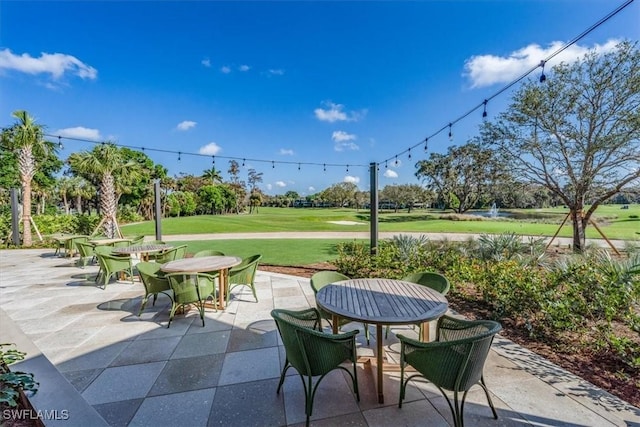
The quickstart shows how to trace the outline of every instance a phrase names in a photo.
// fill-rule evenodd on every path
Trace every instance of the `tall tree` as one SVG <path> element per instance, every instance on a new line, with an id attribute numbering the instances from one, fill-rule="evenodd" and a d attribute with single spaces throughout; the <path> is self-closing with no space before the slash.
<path id="1" fill-rule="evenodd" d="M 235 160 L 230 160 L 228 172 L 230 176 L 230 186 L 235 195 L 235 204 L 234 209 L 238 215 L 240 211 L 240 205 L 241 201 L 245 198 L 247 192 L 245 182 L 239 179 L 240 169 L 239 163 Z"/>
<path id="2" fill-rule="evenodd" d="M 71 154 L 68 161 L 72 171 L 83 176 L 91 181 L 96 178 L 99 183 L 100 209 L 103 219 L 103 227 L 105 234 L 109 237 L 114 237 L 117 229 L 116 218 L 118 201 L 121 194 L 126 191 L 126 187 L 137 175 L 135 168 L 136 162 L 127 160 L 121 149 L 112 143 L 103 143 L 94 147 L 93 151 L 85 151 Z"/>
<path id="3" fill-rule="evenodd" d="M 418 162 L 416 176 L 424 181 L 428 189 L 435 191 L 440 199 L 445 202 L 445 207 L 453 210 L 458 213 L 463 213 L 483 203 L 491 193 L 491 188 L 506 179 L 503 165 L 498 162 L 491 150 L 482 147 L 476 142 L 470 142 L 462 146 L 452 146 L 448 148 L 447 154 L 431 153 L 429 159 Z"/>
<path id="4" fill-rule="evenodd" d="M 514 95 L 509 109 L 500 115 L 495 124 L 487 123 L 482 133 L 488 146 L 497 149 L 504 159 L 504 164 L 511 165 L 515 174 L 526 181 L 546 187 L 555 196 L 559 197 L 569 209 L 569 215 L 573 223 L 573 249 L 579 253 L 585 248 L 585 230 L 592 215 L 601 204 L 629 187 L 640 185 L 640 53 L 637 43 L 623 42 L 613 51 L 599 55 L 593 50 L 575 63 L 557 65 L 543 84 L 533 81 L 526 82 Z"/>
<path id="5" fill-rule="evenodd" d="M 218 183 L 221 183 L 223 180 L 222 176 L 219 171 L 215 169 L 215 166 L 212 166 L 212 168 L 203 171 L 202 178 L 210 181 L 211 184 L 214 185 Z"/>
<path id="6" fill-rule="evenodd" d="M 11 115 L 18 121 L 12 126 L 2 131 L 2 143 L 3 149 L 15 150 L 17 154 L 18 168 L 22 190 L 22 212 L 23 234 L 23 246 L 28 247 L 32 245 L 31 220 L 31 211 L 32 181 L 39 167 L 39 163 L 48 158 L 49 153 L 55 152 L 55 145 L 44 139 L 44 127 L 38 124 L 35 119 L 24 110 L 18 110 Z"/>

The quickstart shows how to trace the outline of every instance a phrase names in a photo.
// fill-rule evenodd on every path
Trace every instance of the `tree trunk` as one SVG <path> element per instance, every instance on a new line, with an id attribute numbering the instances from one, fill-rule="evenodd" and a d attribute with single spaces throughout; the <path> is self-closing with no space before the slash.
<path id="1" fill-rule="evenodd" d="M 571 212 L 571 218 L 573 226 L 573 253 L 581 253 L 584 251 L 586 242 L 585 235 L 585 223 L 582 216 L 582 209 L 573 209 Z"/>
<path id="2" fill-rule="evenodd" d="M 18 160 L 23 192 L 22 197 L 22 201 L 23 239 L 23 246 L 28 247 L 32 246 L 31 223 L 31 183 L 35 170 L 35 166 L 31 146 L 23 146 L 20 151 Z"/>
<path id="3" fill-rule="evenodd" d="M 117 205 L 115 192 L 114 177 L 109 174 L 105 174 L 101 182 L 100 189 L 100 209 L 105 219 L 103 226 L 106 236 L 110 238 L 114 238 L 116 233 L 116 227 L 115 220 L 117 209 Z"/>
<path id="4" fill-rule="evenodd" d="M 76 207 L 78 215 L 83 213 L 82 204 L 82 197 L 79 195 L 77 195 L 76 198 Z"/>

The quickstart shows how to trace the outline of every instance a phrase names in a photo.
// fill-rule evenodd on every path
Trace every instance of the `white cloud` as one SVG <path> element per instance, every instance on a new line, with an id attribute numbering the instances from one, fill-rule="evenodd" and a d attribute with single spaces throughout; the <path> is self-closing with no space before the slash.
<path id="1" fill-rule="evenodd" d="M 268 190 L 272 190 L 272 185 L 270 184 L 266 184 L 267 191 Z"/>
<path id="2" fill-rule="evenodd" d="M 238 69 L 243 72 L 249 71 L 251 67 L 247 65 L 241 65 Z"/>
<path id="3" fill-rule="evenodd" d="M 185 131 L 190 129 L 196 126 L 197 123 L 194 121 L 185 120 L 178 124 L 177 127 L 178 130 Z"/>
<path id="4" fill-rule="evenodd" d="M 348 132 L 342 131 L 334 131 L 332 134 L 332 140 L 338 142 L 349 141 L 357 139 L 356 135 L 347 133 Z"/>
<path id="5" fill-rule="evenodd" d="M 484 87 L 500 83 L 509 83 L 533 67 L 539 65 L 542 60 L 566 44 L 560 41 L 554 41 L 548 47 L 544 48 L 536 44 L 531 44 L 513 52 L 506 56 L 498 56 L 489 54 L 473 56 L 465 61 L 465 75 L 470 79 L 472 88 Z M 588 51 L 593 49 L 599 53 L 604 53 L 613 50 L 619 40 L 612 39 L 602 45 L 596 44 L 591 48 L 574 44 L 550 60 L 545 66 L 545 70 L 549 70 L 553 66 L 561 62 L 570 63 L 582 58 Z"/>
<path id="6" fill-rule="evenodd" d="M 221 67 L 220 71 L 225 74 L 227 74 L 231 73 L 231 68 L 227 66 L 222 66 L 224 67 Z"/>
<path id="7" fill-rule="evenodd" d="M 336 142 L 334 145 L 334 150 L 340 152 L 347 150 L 353 150 L 351 151 L 359 150 L 359 146 L 356 144 L 352 142 Z"/>
<path id="8" fill-rule="evenodd" d="M 200 148 L 198 152 L 203 155 L 214 155 L 218 154 L 221 150 L 221 147 L 219 146 L 214 142 L 210 142 L 210 143 Z"/>
<path id="9" fill-rule="evenodd" d="M 360 178 L 358 177 L 348 175 L 344 177 L 343 182 L 351 183 L 355 183 L 356 184 L 360 182 Z"/>
<path id="10" fill-rule="evenodd" d="M 315 116 L 318 120 L 332 123 L 339 121 L 358 121 L 366 115 L 367 110 L 361 110 L 360 112 L 352 111 L 348 113 L 344 111 L 344 105 L 340 104 L 336 104 L 330 101 L 326 101 L 322 104 L 327 108 L 316 108 L 314 111 Z"/>
<path id="11" fill-rule="evenodd" d="M 387 178 L 393 179 L 394 178 L 398 178 L 398 173 L 390 169 L 388 169 L 384 172 L 383 176 Z"/>
<path id="12" fill-rule="evenodd" d="M 314 192 L 316 191 L 315 187 L 311 186 L 309 186 L 308 189 L 309 192 Z"/>
<path id="13" fill-rule="evenodd" d="M 210 68 L 211 66 L 211 64 L 210 59 L 206 58 L 202 60 L 201 63 L 204 67 Z"/>
<path id="14" fill-rule="evenodd" d="M 287 184 L 285 182 L 281 181 L 277 181 L 275 184 L 276 186 L 281 188 L 286 187 Z"/>
<path id="15" fill-rule="evenodd" d="M 279 76 L 284 75 L 284 70 L 280 69 L 269 69 L 268 71 L 269 75 L 277 75 Z"/>
<path id="16" fill-rule="evenodd" d="M 60 136 L 65 137 L 82 139 L 94 141 L 100 141 L 102 138 L 99 130 L 82 127 L 74 127 L 70 128 L 60 129 L 55 132 L 56 136 Z"/>
<path id="17" fill-rule="evenodd" d="M 49 73 L 54 80 L 60 79 L 67 72 L 83 79 L 97 79 L 98 70 L 82 62 L 74 56 L 58 53 L 51 54 L 42 52 L 39 58 L 33 57 L 26 53 L 19 55 L 14 54 L 8 49 L 4 49 L 0 51 L 0 69 L 14 70 L 25 73 L 34 75 L 44 73 Z"/>
<path id="18" fill-rule="evenodd" d="M 294 155 L 294 151 L 291 149 L 286 149 L 282 148 L 279 150 L 279 154 L 282 155 L 287 155 L 292 156 Z"/>

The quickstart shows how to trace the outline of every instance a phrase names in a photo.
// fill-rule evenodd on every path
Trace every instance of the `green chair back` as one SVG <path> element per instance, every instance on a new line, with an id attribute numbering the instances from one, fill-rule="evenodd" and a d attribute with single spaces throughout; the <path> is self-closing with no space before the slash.
<path id="1" fill-rule="evenodd" d="M 131 258 L 128 256 L 118 256 L 110 253 L 111 248 L 107 247 L 96 247 L 94 250 L 100 266 L 100 270 L 96 279 L 97 283 L 101 278 L 103 281 L 103 286 L 105 289 L 112 275 L 121 272 L 127 272 L 133 284 L 133 267 Z"/>
<path id="2" fill-rule="evenodd" d="M 71 238 L 67 239 L 64 245 L 65 249 L 66 255 L 72 257 L 74 256 L 77 249 L 76 243 L 79 242 L 86 242 L 89 240 L 89 236 L 82 235 L 78 235 Z"/>
<path id="3" fill-rule="evenodd" d="M 175 260 L 184 258 L 186 254 L 187 244 L 175 247 L 162 252 L 155 257 L 156 262 L 162 264 Z"/>
<path id="4" fill-rule="evenodd" d="M 199 258 L 197 257 L 216 256 L 222 256 L 226 255 L 223 252 L 215 250 L 209 249 L 205 249 L 207 250 L 202 250 L 195 253 L 193 257 Z"/>
<path id="5" fill-rule="evenodd" d="M 230 268 L 229 273 L 229 287 L 226 291 L 226 302 L 229 302 L 231 290 L 238 286 L 248 286 L 251 290 L 256 303 L 258 300 L 254 281 L 259 261 L 263 255 L 257 254 L 242 259 L 241 263 L 234 267 Z"/>
<path id="6" fill-rule="evenodd" d="M 307 426 L 312 413 L 314 395 L 320 383 L 327 374 L 336 369 L 341 369 L 348 373 L 352 380 L 354 393 L 359 401 L 356 362 L 357 358 L 355 337 L 359 331 L 355 330 L 340 335 L 323 334 L 320 328 L 320 314 L 315 308 L 299 311 L 275 309 L 270 312 L 275 321 L 286 352 L 286 359 L 282 370 L 277 392 L 279 393 L 285 379 L 287 370 L 291 367 L 295 368 L 302 380 L 305 392 L 305 409 Z M 352 362 L 351 370 L 341 364 L 348 361 Z M 318 376 L 320 377 L 313 386 L 313 378 Z"/>
<path id="7" fill-rule="evenodd" d="M 114 248 L 118 248 L 127 247 L 131 246 L 131 241 L 129 240 L 122 240 L 124 241 L 120 241 L 114 242 L 111 246 Z"/>
<path id="8" fill-rule="evenodd" d="M 139 262 L 136 266 L 142 283 L 143 283 L 145 290 L 145 294 L 142 300 L 138 316 L 140 316 L 145 307 L 149 297 L 153 295 L 153 304 L 154 306 L 159 293 L 162 293 L 166 295 L 173 301 L 169 281 L 161 270 L 161 264 L 153 262 Z"/>
<path id="9" fill-rule="evenodd" d="M 450 288 L 450 283 L 448 279 L 443 275 L 439 273 L 435 272 L 417 272 L 405 276 L 402 280 L 422 285 L 430 288 L 435 290 L 443 295 L 445 295 L 449 292 Z"/>
<path id="10" fill-rule="evenodd" d="M 444 315 L 438 321 L 436 342 L 422 342 L 411 339 L 399 334 L 397 336 L 401 343 L 401 387 L 399 401 L 400 408 L 404 398 L 408 381 L 416 376 L 420 376 L 436 385 L 447 401 L 451 410 L 455 426 L 463 426 L 463 408 L 467 392 L 474 385 L 479 384 L 483 389 L 496 420 L 497 414 L 489 393 L 483 378 L 483 368 L 489 352 L 494 336 L 502 329 L 499 323 L 489 320 L 482 320 L 470 321 Z M 410 374 L 405 380 L 405 369 L 407 365 L 412 366 L 419 374 Z M 452 391 L 454 395 L 454 404 L 452 404 L 444 390 Z M 459 398 L 459 393 L 463 393 L 461 401 Z"/>
<path id="11" fill-rule="evenodd" d="M 214 299 L 216 278 L 206 273 L 193 273 L 181 272 L 179 273 L 172 273 L 164 275 L 169 282 L 170 287 L 173 292 L 173 300 L 168 327 L 169 327 L 176 310 L 181 306 L 192 304 L 198 308 L 203 325 L 204 327 L 204 315 L 205 303 L 209 298 Z"/>
<path id="12" fill-rule="evenodd" d="M 77 262 L 77 265 L 83 268 L 94 259 L 95 256 L 94 247 L 86 241 L 76 241 L 75 244 L 78 251 L 80 257 Z"/>
<path id="13" fill-rule="evenodd" d="M 128 237 L 129 241 L 130 239 L 130 243 L 133 247 L 133 245 L 140 245 L 144 243 L 144 240 L 145 236 L 143 235 L 138 235 L 140 236 L 136 236 Z"/>

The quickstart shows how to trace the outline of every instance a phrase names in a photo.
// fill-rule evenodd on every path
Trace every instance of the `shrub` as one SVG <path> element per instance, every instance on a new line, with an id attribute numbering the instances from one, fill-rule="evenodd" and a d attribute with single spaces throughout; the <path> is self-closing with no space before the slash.
<path id="1" fill-rule="evenodd" d="M 26 353 L 21 352 L 14 348 L 3 350 L 4 347 L 12 346 L 14 344 L 0 344 L 0 402 L 5 404 L 12 408 L 17 407 L 21 389 L 23 392 L 30 392 L 32 396 L 36 393 L 39 385 L 34 379 L 33 374 L 21 372 L 11 372 L 7 366 L 17 361 L 23 360 Z"/>

